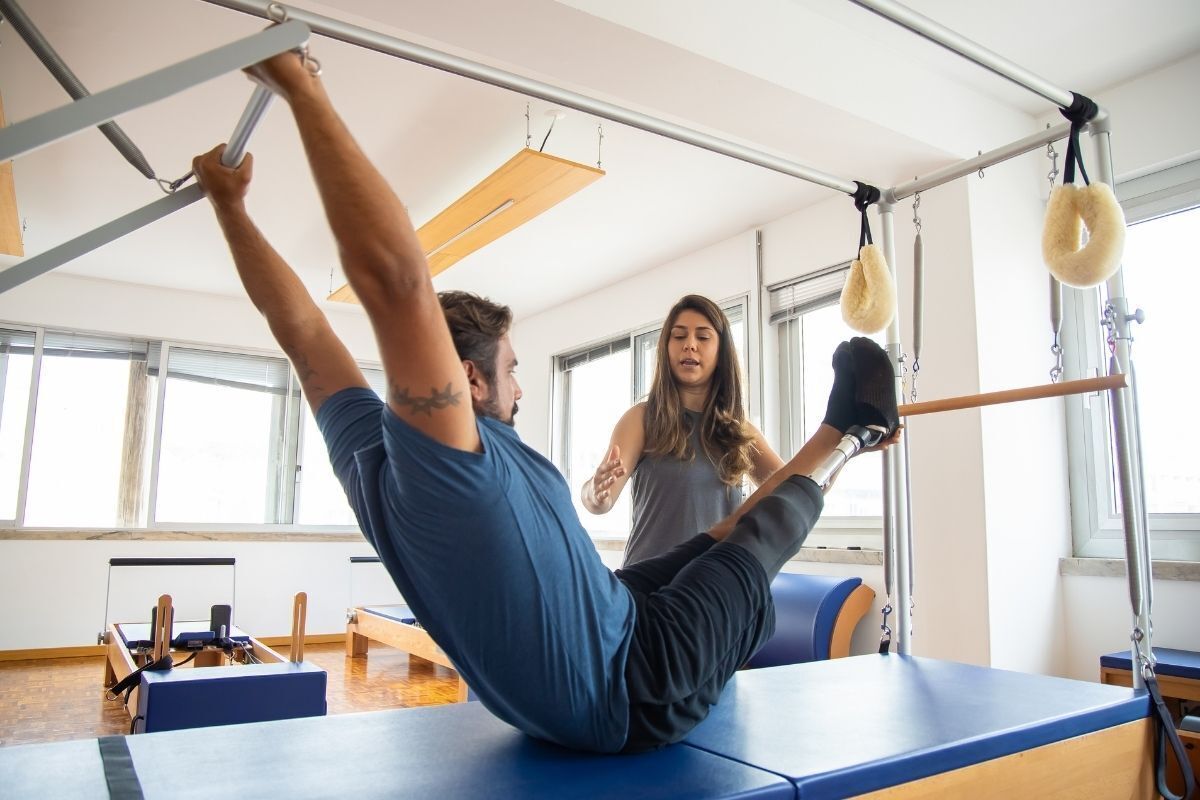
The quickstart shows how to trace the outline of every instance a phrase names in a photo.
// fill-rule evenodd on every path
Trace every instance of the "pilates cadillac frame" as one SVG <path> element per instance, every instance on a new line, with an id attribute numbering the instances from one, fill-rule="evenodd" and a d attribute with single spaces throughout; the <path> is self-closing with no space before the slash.
<path id="1" fill-rule="evenodd" d="M 311 32 L 524 94 L 659 135 L 852 195 L 855 182 L 691 129 L 557 87 L 437 51 L 318 14 L 288 8 L 290 22 L 34 118 L 0 130 L 0 160 L 6 160 L 216 76 L 301 45 Z M 1133 627 L 1131 652 L 1135 663 L 1152 668 L 1151 633 L 1151 567 L 1131 350 L 1130 314 L 1120 270 L 1107 283 L 1114 351 L 1109 374 L 1128 378 L 1109 390 L 1120 486 Z M 901 622 L 897 627 L 897 650 L 904 655 L 911 653 L 912 541 L 909 508 L 910 491 L 906 445 L 886 451 L 884 461 L 884 577 L 889 603 L 900 612 Z M 1063 107 L 1071 105 L 1072 94 L 891 0 L 850 0 Z M 201 191 L 193 185 L 38 256 L 31 257 L 0 273 L 0 293 L 199 199 Z M 914 180 L 882 191 L 879 207 L 884 255 L 895 270 L 893 209 L 902 199 L 1067 137 L 1070 125 L 1062 124 Z M 1104 110 L 1086 126 L 1097 146 L 1097 180 L 1113 184 L 1109 119 Z M 240 143 L 230 161 L 235 164 L 248 136 L 270 100 L 257 91 L 232 138 Z M 268 0 L 204 0 L 216 5 L 270 19 Z M 898 313 L 887 330 L 887 347 L 894 366 L 898 391 L 901 383 L 901 347 Z M 1134 686 L 1143 687 L 1141 670 L 1133 670 Z M 0 15 L 11 1 L 0 0 Z"/>

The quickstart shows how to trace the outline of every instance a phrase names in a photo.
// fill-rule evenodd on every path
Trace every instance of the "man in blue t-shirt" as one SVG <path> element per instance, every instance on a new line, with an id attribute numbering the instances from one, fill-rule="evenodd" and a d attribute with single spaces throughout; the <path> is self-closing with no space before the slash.
<path id="1" fill-rule="evenodd" d="M 861 448 L 891 444 L 897 425 L 892 367 L 882 350 L 865 338 L 842 344 L 834 355 L 835 385 L 825 422 L 802 449 L 729 519 L 664 555 L 613 573 L 605 568 L 573 508 L 569 489 L 553 464 L 522 443 L 511 426 L 521 392 L 516 380 L 508 309 L 464 292 L 435 294 L 425 258 L 404 207 L 352 139 L 314 74 L 290 52 L 251 68 L 250 74 L 289 102 L 336 240 L 345 274 L 374 327 L 388 384 L 386 404 L 376 396 L 300 280 L 253 224 L 244 206 L 253 164 L 251 155 L 235 170 L 219 164 L 223 146 L 195 159 L 194 170 L 209 197 L 247 292 L 294 366 L 361 528 L 418 617 L 489 710 L 529 734 L 570 747 L 601 752 L 640 751 L 677 741 L 705 716 L 731 675 L 769 638 L 775 625 L 769 581 L 798 549 L 819 515 L 825 491 L 840 466 Z"/>

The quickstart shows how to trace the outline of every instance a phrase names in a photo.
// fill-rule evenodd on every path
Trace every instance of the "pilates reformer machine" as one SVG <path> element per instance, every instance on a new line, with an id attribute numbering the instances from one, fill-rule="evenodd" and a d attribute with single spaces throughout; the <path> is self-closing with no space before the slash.
<path id="1" fill-rule="evenodd" d="M 454 664 L 432 638 L 426 629 L 419 624 L 410 608 L 401 604 L 382 605 L 360 605 L 347 609 L 346 643 L 346 657 L 351 658 L 364 658 L 368 656 L 370 642 L 374 641 L 405 652 L 414 657 L 454 670 Z M 469 695 L 469 689 L 462 677 L 458 675 L 456 702 L 465 702 Z M 379 564 L 379 558 L 371 556 L 351 556 L 350 560 L 351 566 L 358 564 Z"/>
<path id="2" fill-rule="evenodd" d="M 885 451 L 884 570 L 888 612 L 899 608 L 894 654 L 887 622 L 879 654 L 741 672 L 731 682 L 717 708 L 681 745 L 636 758 L 587 757 L 531 741 L 493 719 L 477 704 L 270 723 L 215 731 L 183 731 L 169 742 L 154 736 L 0 750 L 0 783 L 21 796 L 42 794 L 38 778 L 55 764 L 76 763 L 68 779 L 80 795 L 130 779 L 150 796 L 177 794 L 173 775 L 186 767 L 215 777 L 203 790 L 267 790 L 284 768 L 294 795 L 325 795 L 333 770 L 341 794 L 560 797 L 576 793 L 594 797 L 845 797 L 1010 796 L 1151 797 L 1154 792 L 1155 730 L 1175 727 L 1151 706 L 1159 696 L 1151 638 L 1151 579 L 1130 331 L 1134 321 L 1119 268 L 1106 281 L 1105 321 L 1112 357 L 1108 376 L 1087 385 L 1075 382 L 955 400 L 947 407 L 901 407 L 902 416 L 1099 389 L 1110 393 L 1133 621 L 1130 650 L 1132 689 L 957 664 L 912 656 L 912 537 L 906 445 Z M 1112 186 L 1110 119 L 1105 111 L 891 0 L 852 1 L 1049 100 L 1072 120 L 903 184 L 882 190 L 602 101 L 314 13 L 289 9 L 289 20 L 257 35 L 0 131 L 0 160 L 9 159 L 201 81 L 301 45 L 312 32 L 571 108 L 805 180 L 853 197 L 865 223 L 868 206 L 876 205 L 882 230 L 881 263 L 894 271 L 893 215 L 896 202 L 963 176 L 1086 131 L 1096 144 L 1098 182 Z M 192 186 L 0 273 L 1 292 L 173 211 L 200 196 Z M 885 323 L 898 394 L 902 396 L 904 357 L 895 307 Z M 278 5 L 256 0 L 206 0 L 216 5 L 278 21 Z M 233 138 L 242 142 L 268 100 L 257 91 Z M 235 164 L 242 150 L 230 143 L 226 162 Z M 351 764 L 374 764 L 373 770 L 339 768 Z M 0 13 L 8 16 L 11 2 L 0 0 Z"/>
<path id="3" fill-rule="evenodd" d="M 121 702 L 131 718 L 130 734 L 318 715 L 325 715 L 326 672 L 303 660 L 307 596 L 302 591 L 294 597 L 290 658 L 286 658 L 233 624 L 231 605 L 212 605 L 209 620 L 176 621 L 171 595 L 161 595 L 152 609 L 150 623 L 109 622 L 99 638 L 106 655 L 103 685 L 106 701 Z M 162 567 L 235 566 L 233 558 L 110 558 L 110 581 L 113 567 Z"/>

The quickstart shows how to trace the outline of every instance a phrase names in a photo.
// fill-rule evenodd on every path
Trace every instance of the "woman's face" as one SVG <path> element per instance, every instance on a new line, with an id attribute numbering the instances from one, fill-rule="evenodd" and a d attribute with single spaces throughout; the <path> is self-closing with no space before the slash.
<path id="1" fill-rule="evenodd" d="M 706 316 L 692 309 L 685 309 L 676 317 L 669 334 L 667 352 L 673 377 L 680 387 L 703 387 L 708 385 L 715 371 L 719 355 L 719 336 L 713 324 Z"/>

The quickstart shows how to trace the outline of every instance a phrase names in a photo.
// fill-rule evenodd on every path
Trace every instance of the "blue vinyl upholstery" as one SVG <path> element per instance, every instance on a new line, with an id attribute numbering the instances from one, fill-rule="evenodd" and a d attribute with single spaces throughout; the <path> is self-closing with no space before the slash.
<path id="1" fill-rule="evenodd" d="M 1200 681 L 1200 653 L 1190 651 L 1153 647 L 1157 663 L 1155 671 L 1158 675 L 1186 678 Z M 1131 670 L 1131 654 L 1129 650 L 1103 655 L 1100 661 L 1102 667 L 1117 669 Z"/>
<path id="2" fill-rule="evenodd" d="M 362 610 L 384 618 L 405 624 L 412 624 L 416 622 L 415 616 L 411 610 L 407 605 L 395 604 L 397 605 L 368 606 L 362 607 Z"/>
<path id="3" fill-rule="evenodd" d="M 776 627 L 774 635 L 748 662 L 750 669 L 830 659 L 830 644 L 836 619 L 849 595 L 861 584 L 861 578 L 779 573 L 770 586 L 775 605 Z"/>
<path id="4" fill-rule="evenodd" d="M 637 756 L 601 756 L 574 752 L 530 739 L 491 715 L 477 703 L 281 721 L 130 737 L 126 739 L 145 798 L 217 797 L 370 798 L 519 798 L 523 800 L 557 800 L 571 798 L 662 800 L 677 798 L 748 800 L 791 800 L 795 788 L 781 777 L 683 745 Z M 84 741 L 0 748 L 0 787 L 5 798 L 108 797 L 95 739 Z M 73 773 L 65 784 L 50 769 L 69 764 Z"/>
<path id="5" fill-rule="evenodd" d="M 138 696 L 136 732 L 149 732 L 325 715 L 326 711 L 326 672 L 309 663 L 272 663 L 221 667 L 187 668 L 142 672 Z"/>
<path id="6" fill-rule="evenodd" d="M 804 800 L 841 797 L 877 790 L 1147 717 L 1151 709 L 1147 695 L 1124 688 L 900 655 L 868 655 L 737 673 L 712 713 L 684 740 L 689 744 L 790 778 Z"/>

